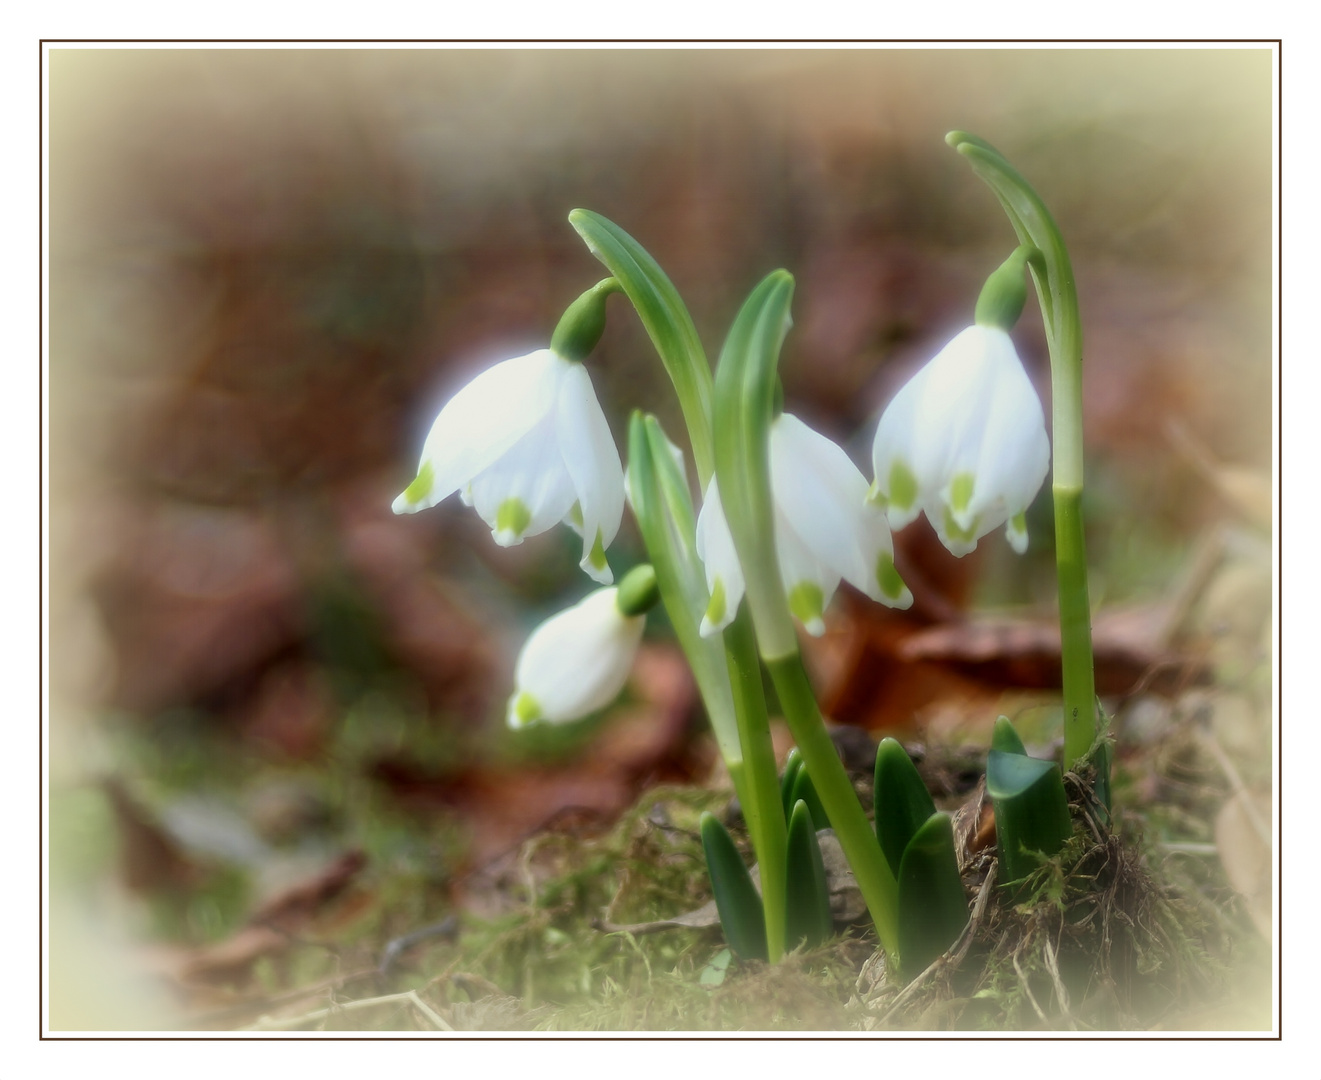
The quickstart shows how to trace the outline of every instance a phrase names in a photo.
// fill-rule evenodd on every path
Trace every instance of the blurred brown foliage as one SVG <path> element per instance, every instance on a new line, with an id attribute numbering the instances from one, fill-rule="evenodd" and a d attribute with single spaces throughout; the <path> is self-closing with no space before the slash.
<path id="1" fill-rule="evenodd" d="M 455 505 L 403 520 L 388 513 L 439 404 L 480 367 L 544 344 L 562 307 L 602 273 L 564 219 L 580 205 L 616 220 L 654 253 L 687 300 L 712 357 L 746 289 L 777 264 L 798 276 L 795 317 L 782 368 L 790 406 L 865 459 L 869 423 L 903 378 L 967 321 L 980 281 L 1013 241 L 997 205 L 941 140 L 950 127 L 972 129 L 1000 146 L 1046 198 L 1072 248 L 1086 328 L 1087 433 L 1097 479 L 1093 522 L 1102 542 L 1122 545 L 1132 526 L 1190 537 L 1224 509 L 1164 434 L 1172 416 L 1224 461 L 1263 469 L 1270 464 L 1270 54 L 1267 50 L 201 51 L 55 50 L 50 65 L 52 656 L 61 702 L 146 713 L 180 704 L 204 709 L 287 757 L 315 757 L 342 697 L 384 678 L 411 689 L 441 725 L 481 726 L 497 719 L 527 600 L 543 609 L 586 586 L 553 537 L 499 552 L 470 513 Z M 629 407 L 655 408 L 678 437 L 676 409 L 639 324 L 620 300 L 591 370 L 617 435 Z M 901 541 L 903 565 L 923 582 L 916 626 L 959 612 L 986 573 L 1005 574 L 999 555 L 953 562 L 918 528 Z M 1037 384 L 1048 385 L 1040 326 L 1031 306 L 1017 337 Z M 626 533 L 615 548 L 622 563 L 637 545 Z"/>

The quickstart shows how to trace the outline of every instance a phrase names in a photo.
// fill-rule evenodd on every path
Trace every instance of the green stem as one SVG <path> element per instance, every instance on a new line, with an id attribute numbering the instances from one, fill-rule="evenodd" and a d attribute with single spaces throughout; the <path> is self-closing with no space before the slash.
<path id="1" fill-rule="evenodd" d="M 750 616 L 745 608 L 723 633 L 744 765 L 744 785 L 739 794 L 758 860 L 770 963 L 780 960 L 785 945 L 787 837 L 760 668 Z"/>
<path id="2" fill-rule="evenodd" d="M 1053 487 L 1055 518 L 1057 575 L 1059 595 L 1065 742 L 1064 760 L 1067 768 L 1088 755 L 1096 736 L 1094 675 L 1086 563 L 1081 508 L 1081 489 L 1064 487 L 1057 483 Z"/>
<path id="3" fill-rule="evenodd" d="M 1085 545 L 1080 506 L 1083 488 L 1082 331 L 1074 275 L 1061 233 L 1039 195 L 991 144 L 967 133 L 956 131 L 948 133 L 946 141 L 968 160 L 973 169 L 996 193 L 1021 243 L 1036 246 L 1042 257 L 1028 262 L 1041 305 L 1051 363 L 1052 391 L 1052 458 L 1064 702 L 1065 768 L 1087 756 L 1098 735 Z"/>
<path id="4" fill-rule="evenodd" d="M 823 721 L 799 654 L 766 660 L 788 724 L 864 898 L 887 956 L 893 961 L 898 958 L 897 884 L 884 859 L 871 824 L 867 819 Z"/>

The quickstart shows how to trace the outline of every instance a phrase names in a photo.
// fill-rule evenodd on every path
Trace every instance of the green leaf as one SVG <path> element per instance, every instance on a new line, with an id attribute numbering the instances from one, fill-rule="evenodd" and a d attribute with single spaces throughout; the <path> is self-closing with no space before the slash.
<path id="1" fill-rule="evenodd" d="M 1044 276 L 1037 265 L 1031 264 L 1046 325 L 1047 334 L 1053 344 L 1066 333 L 1058 319 L 1066 319 L 1069 308 L 1076 311 L 1076 289 L 1068 253 L 1057 225 L 1043 202 L 1032 187 L 995 147 L 984 140 L 961 131 L 952 131 L 946 137 L 946 141 L 968 160 L 974 172 L 990 186 L 1002 205 L 1021 243 L 1034 245 L 1043 255 L 1045 272 Z"/>
<path id="2" fill-rule="evenodd" d="M 768 956 L 765 921 L 761 898 L 754 887 L 749 873 L 730 836 L 718 819 L 708 812 L 701 815 L 700 826 L 703 846 L 718 912 L 727 943 L 740 958 L 765 960 Z"/>
<path id="3" fill-rule="evenodd" d="M 795 804 L 789 820 L 787 847 L 786 902 L 786 947 L 792 948 L 803 942 L 810 948 L 820 944 L 833 934 L 833 919 L 831 915 L 829 889 L 812 815 L 806 803 L 800 799 Z"/>
<path id="4" fill-rule="evenodd" d="M 905 977 L 912 978 L 919 974 L 956 941 L 968 920 L 969 914 L 955 853 L 951 817 L 944 813 L 935 813 L 916 832 L 903 853 L 898 876 L 900 959 Z"/>
<path id="5" fill-rule="evenodd" d="M 936 811 L 935 805 L 912 761 L 897 740 L 887 737 L 878 746 L 875 767 L 873 796 L 877 839 L 893 873 L 898 876 L 903 853 L 919 829 Z"/>
<path id="6" fill-rule="evenodd" d="M 1026 748 L 1013 725 L 1006 716 L 1001 715 L 995 722 L 990 749 L 1010 754 L 1026 755 Z"/>
<path id="7" fill-rule="evenodd" d="M 801 800 L 806 803 L 814 821 L 821 828 L 830 828 L 831 824 L 822 802 L 805 764 L 798 770 L 790 796 L 790 807 Z"/>
<path id="8" fill-rule="evenodd" d="M 633 304 L 676 389 L 691 441 L 699 479 L 703 491 L 714 470 L 711 426 L 713 381 L 710 366 L 687 308 L 672 283 L 653 257 L 632 237 L 613 222 L 587 209 L 574 209 L 567 218 L 595 256 L 607 266 Z"/>
<path id="9" fill-rule="evenodd" d="M 797 640 L 781 580 L 775 551 L 769 466 L 768 441 L 780 349 L 790 323 L 789 313 L 794 287 L 793 277 L 784 270 L 773 271 L 757 285 L 742 306 L 727 337 L 716 372 L 714 415 L 716 470 L 726 518 L 745 577 L 746 594 L 763 659 L 770 661 L 797 655 Z"/>
<path id="10" fill-rule="evenodd" d="M 635 411 L 630 420 L 628 479 L 633 510 L 654 568 L 661 598 L 698 685 L 722 756 L 736 780 L 741 771 L 742 755 L 724 646 L 718 638 L 701 638 L 699 617 L 708 599 L 704 571 L 696 553 L 693 510 L 685 481 L 679 468 L 671 456 L 665 435 L 656 419 Z"/>
<path id="11" fill-rule="evenodd" d="M 790 749 L 786 758 L 781 780 L 781 796 L 786 823 L 791 816 L 794 803 L 793 797 L 794 783 L 803 765 L 803 759 L 799 748 L 795 747 Z"/>
<path id="12" fill-rule="evenodd" d="M 1020 882 L 1038 866 L 1038 856 L 1048 857 L 1058 853 L 1070 836 L 1072 829 L 1067 800 L 1059 766 L 1051 762 L 993 749 L 988 753 L 987 790 L 994 806 L 1002 883 L 1008 885 Z"/>

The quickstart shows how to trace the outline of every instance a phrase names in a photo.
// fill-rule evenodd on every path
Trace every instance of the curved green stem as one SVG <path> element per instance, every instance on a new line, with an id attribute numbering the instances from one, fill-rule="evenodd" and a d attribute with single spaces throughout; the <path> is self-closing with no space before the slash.
<path id="1" fill-rule="evenodd" d="M 1037 247 L 1041 256 L 1028 261 L 1041 306 L 1051 362 L 1052 389 L 1053 485 L 1061 637 L 1066 769 L 1087 756 L 1098 734 L 1085 542 L 1081 516 L 1083 481 L 1082 345 L 1081 324 L 1074 276 L 1064 240 L 1044 203 L 1026 181 L 989 142 L 957 130 L 946 135 L 946 141 L 968 160 L 975 173 L 990 186 L 1001 203 L 1021 243 Z"/>

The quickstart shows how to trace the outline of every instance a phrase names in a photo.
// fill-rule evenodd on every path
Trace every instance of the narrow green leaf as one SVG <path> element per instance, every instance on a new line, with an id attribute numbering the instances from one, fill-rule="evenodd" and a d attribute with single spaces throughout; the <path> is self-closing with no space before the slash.
<path id="1" fill-rule="evenodd" d="M 812 815 L 805 801 L 799 800 L 795 804 L 790 816 L 787 844 L 786 911 L 786 948 L 792 948 L 803 942 L 810 948 L 820 944 L 833 934 L 833 920 L 831 915 L 829 889 Z"/>
<path id="2" fill-rule="evenodd" d="M 914 978 L 956 941 L 969 919 L 968 905 L 959 874 L 950 815 L 937 812 L 929 817 L 916 832 L 903 853 L 898 876 L 900 952 L 902 970 L 907 978 Z"/>
<path id="3" fill-rule="evenodd" d="M 705 856 L 721 923 L 728 945 L 743 959 L 766 959 L 768 954 L 765 922 L 761 899 L 753 885 L 750 875 L 730 836 L 718 819 L 708 812 L 701 816 L 700 827 Z"/>
<path id="4" fill-rule="evenodd" d="M 920 828 L 936 811 L 935 805 L 912 761 L 897 740 L 887 737 L 878 746 L 875 767 L 873 796 L 877 839 L 893 873 L 898 876 L 904 851 Z"/>
<path id="5" fill-rule="evenodd" d="M 1039 249 L 1044 257 L 1046 273 L 1044 282 L 1034 266 L 1033 275 L 1037 284 L 1048 336 L 1054 341 L 1063 335 L 1063 328 L 1057 320 L 1066 316 L 1070 301 L 1076 311 L 1075 283 L 1068 254 L 1056 223 L 1043 202 L 1032 187 L 998 150 L 986 141 L 964 132 L 950 132 L 945 140 L 968 160 L 975 173 L 990 186 L 1002 205 L 1021 243 L 1030 243 Z"/>
<path id="6" fill-rule="evenodd" d="M 568 219 L 595 256 L 607 266 L 633 304 L 676 389 L 693 448 L 699 480 L 703 490 L 714 470 L 711 429 L 713 380 L 710 368 L 690 314 L 671 281 L 646 249 L 616 224 L 590 210 L 574 209 Z"/>
<path id="7" fill-rule="evenodd" d="M 1051 762 L 993 749 L 988 753 L 987 790 L 994 806 L 1002 883 L 1010 885 L 1022 881 L 1038 864 L 1036 856 L 1052 856 L 1062 848 L 1073 831 L 1059 765 Z"/>
<path id="8" fill-rule="evenodd" d="M 739 776 L 742 757 L 732 691 L 723 646 L 718 639 L 701 637 L 699 619 L 708 598 L 704 573 L 696 554 L 692 507 L 680 470 L 672 458 L 662 430 L 655 419 L 635 411 L 630 420 L 628 478 L 633 509 L 654 567 L 661 596 L 676 635 L 692 669 L 722 755 L 734 776 Z"/>
<path id="9" fill-rule="evenodd" d="M 993 730 L 991 749 L 1009 754 L 1026 755 L 1026 749 L 1020 737 L 1009 719 L 1002 715 L 996 721 Z"/>
<path id="10" fill-rule="evenodd" d="M 799 801 L 805 802 L 812 815 L 813 821 L 821 828 L 830 828 L 831 824 L 816 788 L 805 764 L 799 770 L 795 778 L 790 797 L 790 806 Z"/>
<path id="11" fill-rule="evenodd" d="M 795 746 L 789 752 L 786 758 L 781 780 L 781 796 L 786 824 L 791 816 L 794 803 L 793 797 L 794 783 L 803 764 L 802 754 Z"/>
<path id="12" fill-rule="evenodd" d="M 716 468 L 725 513 L 745 577 L 746 595 L 763 658 L 769 661 L 797 654 L 797 640 L 781 580 L 775 551 L 769 466 L 768 441 L 780 349 L 790 323 L 789 312 L 794 286 L 793 277 L 779 269 L 760 281 L 743 304 L 727 337 L 716 372 L 714 417 Z"/>

